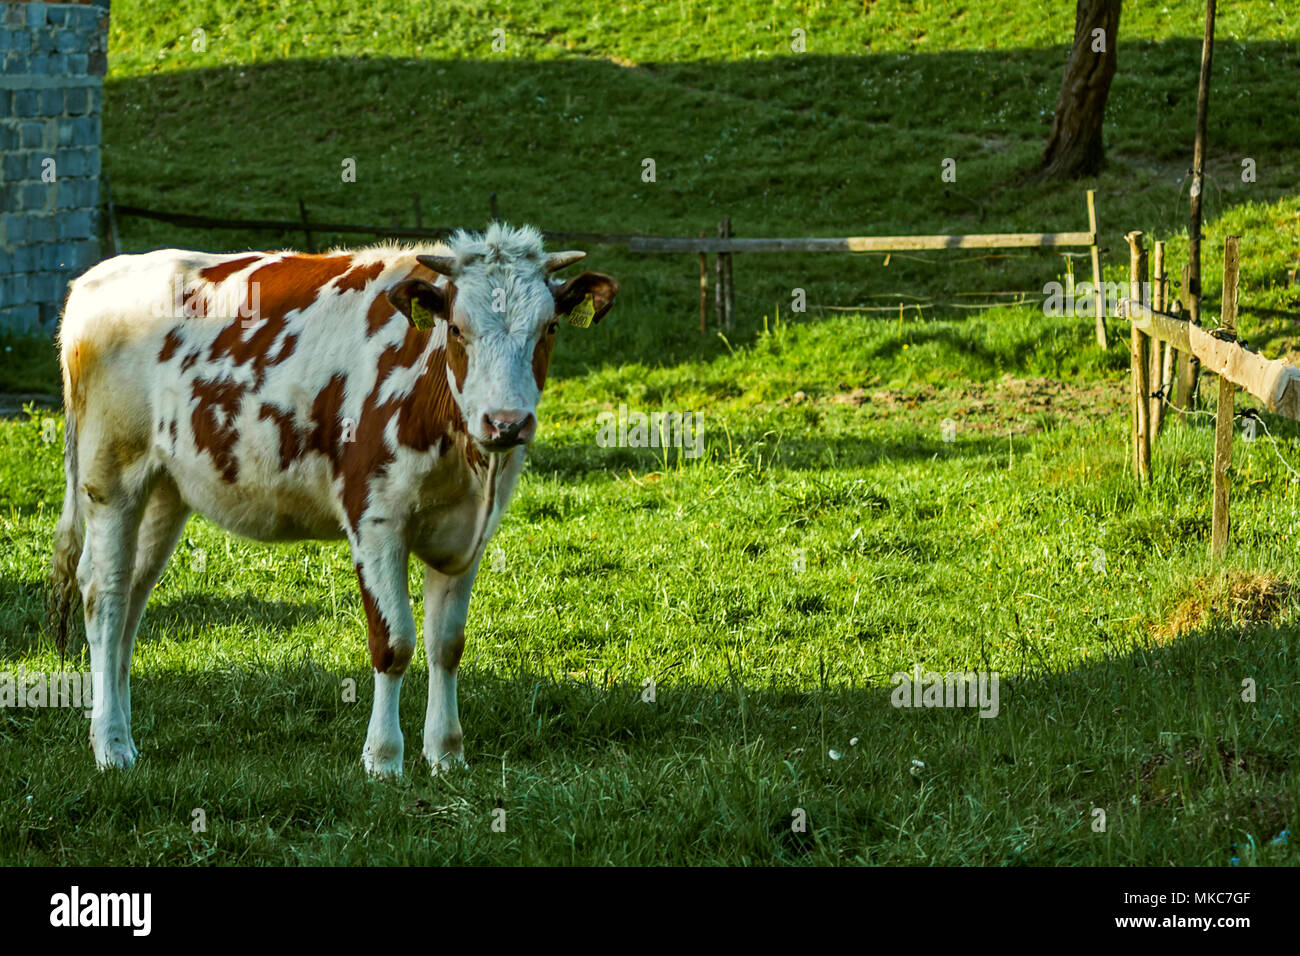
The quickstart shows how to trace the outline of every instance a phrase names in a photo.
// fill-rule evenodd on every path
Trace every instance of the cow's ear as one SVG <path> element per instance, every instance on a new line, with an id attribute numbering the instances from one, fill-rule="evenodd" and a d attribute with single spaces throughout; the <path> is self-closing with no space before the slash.
<path id="1" fill-rule="evenodd" d="M 446 319 L 451 299 L 448 289 L 434 285 L 422 279 L 412 278 L 399 283 L 387 291 L 388 300 L 419 329 L 431 328 L 435 317 Z"/>
<path id="2" fill-rule="evenodd" d="M 592 272 L 585 272 L 567 282 L 553 292 L 555 300 L 555 311 L 557 316 L 566 316 L 570 324 L 583 327 L 599 322 L 612 307 L 620 289 L 618 282 L 608 275 Z"/>

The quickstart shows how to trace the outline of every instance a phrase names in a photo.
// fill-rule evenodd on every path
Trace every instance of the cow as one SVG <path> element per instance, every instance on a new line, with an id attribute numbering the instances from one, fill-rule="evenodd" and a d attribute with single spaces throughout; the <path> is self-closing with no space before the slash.
<path id="1" fill-rule="evenodd" d="M 346 539 L 351 552 L 367 624 L 375 695 L 361 762 L 371 775 L 391 778 L 403 770 L 404 743 L 399 724 L 399 689 L 415 648 L 416 630 L 408 592 L 408 561 L 413 553 L 425 564 L 423 627 L 429 675 L 423 754 L 435 774 L 465 762 L 456 688 L 471 591 L 482 556 L 519 482 L 560 320 L 583 326 L 599 322 L 613 305 L 620 286 L 611 276 L 587 271 L 565 281 L 553 274 L 584 258 L 584 251 L 546 253 L 538 230 L 493 223 L 484 233 L 457 232 L 445 242 L 414 247 L 380 246 L 318 254 L 267 252 L 216 254 L 170 249 L 107 259 L 71 284 L 59 332 L 65 410 L 65 501 L 55 534 L 49 614 L 61 654 L 80 598 L 93 672 L 104 675 L 104 701 L 89 730 L 99 768 L 130 768 L 139 754 L 131 732 L 130 667 L 135 636 L 148 599 L 193 511 L 231 532 L 262 541 Z"/>

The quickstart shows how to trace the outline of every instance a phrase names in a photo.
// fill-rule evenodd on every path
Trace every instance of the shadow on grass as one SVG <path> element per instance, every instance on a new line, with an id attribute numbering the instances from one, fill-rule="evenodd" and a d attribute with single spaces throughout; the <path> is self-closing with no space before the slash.
<path id="1" fill-rule="evenodd" d="M 1270 731 L 1293 724 L 1298 706 L 1288 688 L 1298 635 L 1294 627 L 1198 631 L 1163 647 L 1139 646 L 1085 666 L 1000 681 L 997 717 L 983 719 L 971 708 L 895 708 L 887 686 L 823 686 L 815 668 L 786 683 L 751 682 L 743 670 L 721 683 L 673 682 L 666 660 L 651 702 L 643 684 L 616 682 L 599 673 L 558 678 L 547 669 L 490 674 L 468 666 L 461 679 L 461 708 L 471 772 L 448 780 L 431 780 L 418 758 L 425 675 L 413 670 L 403 709 L 408 781 L 371 790 L 357 762 L 369 712 L 369 674 L 251 665 L 203 673 L 138 673 L 132 681 L 141 765 L 123 777 L 98 777 L 85 747 L 85 721 L 72 712 L 12 711 L 0 728 L 0 778 L 30 775 L 49 819 L 34 827 L 20 814 L 0 814 L 0 856 L 7 862 L 107 863 L 169 848 L 175 816 L 219 798 L 222 830 L 218 859 L 251 863 L 300 862 L 427 862 L 437 854 L 459 862 L 513 859 L 487 838 L 486 807 L 504 807 L 537 862 L 886 862 L 1045 865 L 1113 863 L 1226 865 L 1250 833 L 1259 844 L 1296 824 L 1294 736 Z M 336 830 L 366 832 L 365 847 L 340 847 L 326 840 Z M 339 682 L 351 676 L 363 690 L 357 704 L 340 701 Z M 91 785 L 96 823 L 65 792 L 80 793 Z M 791 828 L 791 807 L 803 808 L 812 824 L 803 834 Z M 1258 681 L 1258 705 L 1240 700 L 1243 677 Z M 1091 833 L 1092 810 L 1107 809 L 1107 836 Z M 939 672 L 977 667 L 975 661 L 925 663 Z M 897 659 L 891 666 L 908 673 L 914 661 Z M 376 801 L 388 808 L 378 823 Z"/>
<path id="2" fill-rule="evenodd" d="M 320 606 L 302 603 L 264 600 L 250 594 L 231 597 L 192 594 L 159 603 L 157 597 L 152 598 L 142 621 L 136 643 L 147 642 L 163 632 L 172 640 L 198 637 L 204 628 L 253 621 L 264 631 L 283 636 L 299 625 L 316 620 L 326 611 Z M 26 581 L 0 576 L 0 655 L 21 657 L 34 652 L 49 638 L 44 632 L 47 594 L 44 581 Z M 67 653 L 73 656 L 83 653 L 85 642 L 82 607 L 78 601 Z"/>

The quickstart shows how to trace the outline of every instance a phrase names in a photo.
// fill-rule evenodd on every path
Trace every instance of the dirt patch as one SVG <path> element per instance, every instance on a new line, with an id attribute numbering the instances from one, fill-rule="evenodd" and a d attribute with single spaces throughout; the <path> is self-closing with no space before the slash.
<path id="1" fill-rule="evenodd" d="M 1233 778 L 1247 774 L 1268 777 L 1278 776 L 1287 770 L 1287 762 L 1267 753 L 1240 751 L 1221 738 L 1216 738 L 1213 750 L 1209 752 L 1200 744 L 1183 749 L 1181 753 L 1169 754 L 1165 753 L 1149 754 L 1143 757 L 1136 775 L 1130 772 L 1129 779 L 1138 783 L 1141 802 L 1149 804 L 1166 805 L 1181 803 L 1179 789 L 1185 777 L 1194 783 L 1209 774 L 1219 777 Z M 1286 820 L 1284 815 L 1275 826 L 1279 830 Z"/>
<path id="2" fill-rule="evenodd" d="M 1279 623 L 1287 613 L 1293 589 L 1289 582 L 1270 574 L 1240 571 L 1232 571 L 1219 575 L 1207 576 L 1194 583 L 1189 592 L 1175 607 L 1165 621 L 1153 628 L 1153 637 L 1157 644 L 1165 644 L 1187 634 L 1204 629 L 1216 623 L 1236 627 Z"/>
<path id="3" fill-rule="evenodd" d="M 922 410 L 937 421 L 950 417 L 963 431 L 1007 433 L 1023 433 L 1041 430 L 1043 418 L 1078 420 L 1103 418 L 1125 407 L 1127 400 L 1126 383 L 1118 381 L 1082 385 L 1049 378 L 1020 378 L 1007 374 L 997 381 L 941 387 L 930 384 L 901 389 L 873 389 L 843 386 L 841 391 L 816 397 L 799 390 L 778 403 L 784 407 L 846 406 L 852 408 L 868 407 L 880 417 Z"/>

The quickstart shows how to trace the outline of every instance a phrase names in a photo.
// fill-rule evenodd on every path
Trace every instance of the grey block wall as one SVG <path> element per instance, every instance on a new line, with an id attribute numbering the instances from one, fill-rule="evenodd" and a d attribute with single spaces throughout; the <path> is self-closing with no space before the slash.
<path id="1" fill-rule="evenodd" d="M 99 260 L 102 81 L 106 66 L 109 1 L 49 3 L 0 0 L 0 207 L 0 333 L 54 333 L 68 282 Z"/>

